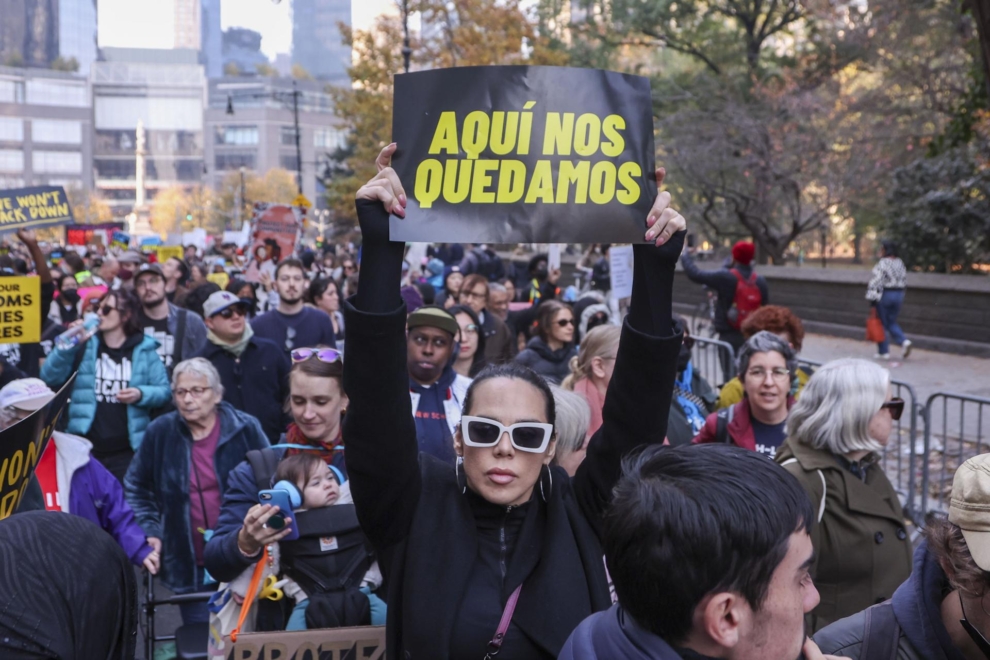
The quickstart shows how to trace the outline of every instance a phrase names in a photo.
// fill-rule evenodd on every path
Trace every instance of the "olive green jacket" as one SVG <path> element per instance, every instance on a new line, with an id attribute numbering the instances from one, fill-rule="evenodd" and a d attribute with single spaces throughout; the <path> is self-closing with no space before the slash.
<path id="1" fill-rule="evenodd" d="M 809 617 L 809 627 L 814 631 L 891 597 L 898 586 L 907 579 L 911 571 L 911 547 L 902 506 L 892 485 L 878 463 L 869 468 L 865 482 L 841 465 L 836 457 L 828 451 L 815 449 L 789 438 L 777 452 L 775 460 L 796 477 L 810 497 L 816 519 L 811 534 L 816 556 L 811 572 L 822 601 Z"/>

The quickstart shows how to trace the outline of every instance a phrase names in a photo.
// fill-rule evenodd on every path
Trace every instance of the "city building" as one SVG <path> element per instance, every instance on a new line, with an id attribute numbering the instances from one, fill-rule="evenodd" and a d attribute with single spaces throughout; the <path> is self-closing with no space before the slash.
<path id="1" fill-rule="evenodd" d="M 91 65 L 97 58 L 97 11 L 96 0 L 58 0 L 58 52 L 63 60 L 75 59 L 79 66 L 78 74 L 87 75 Z"/>
<path id="2" fill-rule="evenodd" d="M 47 68 L 58 55 L 59 30 L 58 23 L 59 0 L 0 0 L 0 65 L 25 66 Z"/>
<path id="3" fill-rule="evenodd" d="M 351 48 L 343 43 L 338 23 L 351 26 L 351 0 L 292 0 L 292 64 L 300 66 L 314 78 L 338 85 L 350 85 L 347 70 L 351 65 Z"/>
<path id="4" fill-rule="evenodd" d="M 92 108 L 86 79 L 78 75 L 42 69 L 0 67 L 0 189 L 37 185 L 62 185 L 68 188 L 79 187 L 88 189 L 92 187 Z"/>
<path id="5" fill-rule="evenodd" d="M 258 32 L 245 28 L 233 27 L 223 31 L 222 42 L 222 58 L 224 75 L 258 75 L 258 66 L 269 66 L 268 58 L 261 52 L 262 35 Z"/>
<path id="6" fill-rule="evenodd" d="M 204 175 L 203 147 L 204 143 L 203 125 L 206 79 L 198 51 L 185 49 L 160 50 L 154 49 L 103 48 L 101 54 L 102 59 L 93 64 L 90 75 L 92 89 L 95 138 L 93 152 L 95 185 L 117 216 L 130 213 L 136 202 L 136 147 L 138 123 L 142 121 L 146 136 L 146 186 L 148 198 L 152 203 L 157 192 L 176 185 L 192 186 L 202 183 Z"/>
<path id="7" fill-rule="evenodd" d="M 199 50 L 201 46 L 201 13 L 200 0 L 173 0 L 174 6 L 174 48 Z"/>
<path id="8" fill-rule="evenodd" d="M 222 52 L 221 0 L 201 0 L 201 43 L 200 47 L 201 53 L 201 61 L 205 68 L 207 78 L 217 78 L 222 76 L 223 63 Z"/>
<path id="9" fill-rule="evenodd" d="M 209 101 L 205 119 L 205 159 L 209 170 L 208 179 L 213 186 L 218 187 L 226 175 L 241 168 L 262 173 L 274 168 L 283 168 L 292 172 L 297 172 L 294 117 L 292 103 L 293 83 L 292 79 L 259 77 L 251 78 L 226 77 L 209 81 Z M 327 156 L 343 145 L 346 137 L 333 113 L 333 103 L 323 83 L 315 81 L 295 81 L 299 92 L 299 120 L 303 192 L 317 208 L 325 207 L 324 190 L 318 178 Z"/>

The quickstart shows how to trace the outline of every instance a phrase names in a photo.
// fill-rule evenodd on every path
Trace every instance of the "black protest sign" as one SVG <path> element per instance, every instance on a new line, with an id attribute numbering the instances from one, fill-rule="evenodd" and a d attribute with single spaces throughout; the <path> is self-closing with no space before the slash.
<path id="1" fill-rule="evenodd" d="M 399 146 L 391 162 L 407 192 L 406 219 L 391 218 L 391 240 L 487 243 L 544 242 L 643 242 L 645 220 L 657 195 L 650 87 L 647 78 L 605 71 L 558 67 L 508 66 L 439 69 L 395 76 L 393 139 Z"/>
<path id="2" fill-rule="evenodd" d="M 74 375 L 48 404 L 12 426 L 0 431 L 0 520 L 8 517 L 16 511 L 27 487 L 28 481 L 39 461 L 46 444 L 54 431 L 59 417 L 66 407 L 75 378 Z"/>
<path id="3" fill-rule="evenodd" d="M 0 231 L 25 227 L 39 227 L 73 223 L 72 212 L 63 188 L 59 186 L 39 186 L 27 188 L 0 190 Z"/>

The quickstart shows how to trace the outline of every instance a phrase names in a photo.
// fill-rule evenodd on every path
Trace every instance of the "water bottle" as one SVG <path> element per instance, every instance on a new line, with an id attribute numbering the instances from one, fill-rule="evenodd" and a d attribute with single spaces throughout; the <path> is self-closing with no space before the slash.
<path id="1" fill-rule="evenodd" d="M 98 315 L 93 313 L 85 314 L 83 324 L 74 327 L 59 335 L 55 339 L 55 347 L 60 350 L 69 350 L 74 348 L 87 340 L 95 334 L 99 326 L 100 320 Z"/>

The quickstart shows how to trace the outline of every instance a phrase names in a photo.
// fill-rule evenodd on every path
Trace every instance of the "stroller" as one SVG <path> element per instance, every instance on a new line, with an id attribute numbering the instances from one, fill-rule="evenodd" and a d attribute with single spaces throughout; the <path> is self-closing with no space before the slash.
<path id="1" fill-rule="evenodd" d="M 144 617 L 143 627 L 144 639 L 145 660 L 154 660 L 155 644 L 174 640 L 176 649 L 176 660 L 207 660 L 208 656 L 207 652 L 209 633 L 209 623 L 203 623 L 180 625 L 172 635 L 157 636 L 155 621 L 156 611 L 159 606 L 176 606 L 187 603 L 206 602 L 212 593 L 198 593 L 175 595 L 166 598 L 156 599 L 154 589 L 154 577 L 146 572 L 144 602 L 142 606 Z"/>

